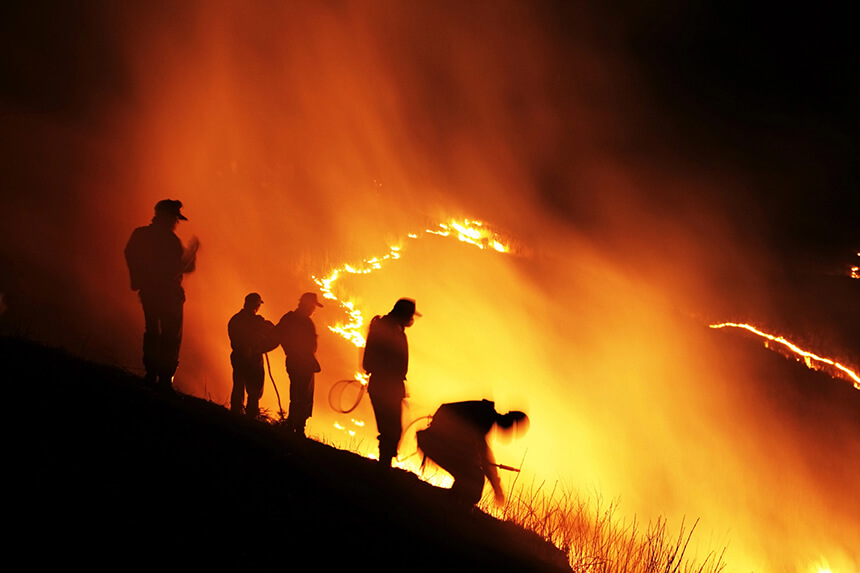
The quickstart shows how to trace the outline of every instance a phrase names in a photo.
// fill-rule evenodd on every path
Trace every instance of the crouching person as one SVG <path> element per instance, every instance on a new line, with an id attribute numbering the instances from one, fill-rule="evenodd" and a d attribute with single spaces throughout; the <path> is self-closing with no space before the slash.
<path id="1" fill-rule="evenodd" d="M 487 436 L 494 426 L 504 430 L 509 430 L 522 424 L 525 431 L 529 420 L 524 412 L 514 411 L 503 414 L 496 413 L 493 401 L 483 400 L 443 404 L 433 416 L 429 427 L 416 434 L 418 446 L 425 456 L 452 475 L 454 482 L 450 492 L 457 501 L 465 505 L 475 505 L 481 498 L 485 476 L 495 492 L 495 502 L 501 506 L 505 500 L 492 451 L 487 443 Z"/>

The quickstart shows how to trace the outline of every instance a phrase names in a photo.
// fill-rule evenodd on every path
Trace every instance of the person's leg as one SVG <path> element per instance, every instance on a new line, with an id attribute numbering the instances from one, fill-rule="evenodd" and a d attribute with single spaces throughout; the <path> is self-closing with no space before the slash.
<path id="1" fill-rule="evenodd" d="M 143 362 L 145 370 L 145 380 L 148 386 L 156 386 L 160 360 L 159 355 L 161 330 L 160 325 L 160 316 L 157 301 L 151 296 L 146 293 L 140 293 L 140 299 L 144 315 L 145 327 L 143 335 L 142 351 L 143 355 Z"/>
<path id="2" fill-rule="evenodd" d="M 231 355 L 231 364 L 233 368 L 233 373 L 232 377 L 233 383 L 230 402 L 230 408 L 233 413 L 242 413 L 244 410 L 245 384 L 243 376 L 241 359 L 237 358 L 234 351 Z"/>
<path id="3" fill-rule="evenodd" d="M 287 371 L 290 378 L 290 403 L 288 417 L 288 425 L 297 433 L 304 435 L 307 419 L 312 415 L 314 383 L 314 374 L 293 369 Z"/>
<path id="4" fill-rule="evenodd" d="M 259 415 L 259 401 L 263 394 L 264 378 L 264 374 L 262 358 L 258 359 L 260 360 L 246 365 L 245 372 L 245 388 L 247 392 L 247 399 L 246 414 L 251 417 L 255 417 Z"/>
<path id="5" fill-rule="evenodd" d="M 484 483 L 484 475 L 479 466 L 475 464 L 465 464 L 455 468 L 451 472 L 455 480 L 452 486 L 451 491 L 457 500 L 465 505 L 474 505 L 481 499 Z"/>
<path id="6" fill-rule="evenodd" d="M 174 295 L 163 301 L 164 306 L 161 316 L 161 333 L 160 342 L 161 352 L 159 370 L 159 384 L 166 387 L 171 387 L 173 378 L 178 366 L 179 356 L 182 337 L 184 296 Z"/>
<path id="7" fill-rule="evenodd" d="M 435 434 L 432 429 L 418 434 L 418 445 L 422 452 L 435 464 L 447 472 L 455 479 L 450 491 L 457 502 L 466 505 L 474 505 L 481 498 L 484 477 L 479 465 L 480 461 L 474 451 L 469 445 L 449 436 Z"/>
<path id="8" fill-rule="evenodd" d="M 397 455 L 397 450 L 402 431 L 402 396 L 392 392 L 377 392 L 370 395 L 378 430 L 379 452 L 379 462 L 388 468 L 393 458 Z"/>

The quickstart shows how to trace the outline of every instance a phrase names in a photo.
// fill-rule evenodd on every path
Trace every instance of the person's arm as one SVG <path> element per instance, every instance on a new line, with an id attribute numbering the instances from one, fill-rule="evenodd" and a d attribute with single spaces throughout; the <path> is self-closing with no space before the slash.
<path id="1" fill-rule="evenodd" d="M 132 234 L 124 250 L 124 254 L 129 272 L 131 290 L 136 291 L 140 290 L 140 284 L 141 280 L 140 273 L 140 262 L 141 256 L 139 243 L 140 241 L 139 233 L 136 229 Z"/>
<path id="2" fill-rule="evenodd" d="M 196 270 L 196 258 L 199 247 L 199 239 L 194 235 L 189 241 L 188 246 L 183 248 L 182 263 L 182 268 L 181 273 L 183 274 L 192 272 Z"/>
<path id="3" fill-rule="evenodd" d="M 310 326 L 309 331 L 312 337 L 312 344 L 310 350 L 312 354 L 316 353 L 318 349 L 318 337 L 315 325 L 312 320 L 309 319 Z"/>
<path id="4" fill-rule="evenodd" d="M 367 374 L 372 374 L 377 368 L 379 364 L 379 347 L 377 328 L 376 322 L 379 320 L 379 317 L 374 317 L 371 322 L 362 356 L 362 367 Z"/>
<path id="5" fill-rule="evenodd" d="M 494 491 L 495 495 L 495 502 L 499 507 L 505 503 L 505 496 L 502 488 L 495 461 L 493 454 L 489 446 L 485 444 L 485 449 L 482 458 L 482 468 Z"/>
<path id="6" fill-rule="evenodd" d="M 277 334 L 275 325 L 270 321 L 264 319 L 261 324 L 260 341 L 261 350 L 264 354 L 274 350 L 281 344 Z"/>

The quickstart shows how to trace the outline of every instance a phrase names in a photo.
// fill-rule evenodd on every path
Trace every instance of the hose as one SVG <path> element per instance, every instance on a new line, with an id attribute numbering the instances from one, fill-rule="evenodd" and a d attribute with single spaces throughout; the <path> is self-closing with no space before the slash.
<path id="1" fill-rule="evenodd" d="M 335 411 L 341 413 L 349 413 L 357 408 L 367 390 L 367 385 L 356 379 L 345 379 L 335 383 L 330 390 L 328 398 L 330 407 Z M 345 409 L 341 407 L 343 394 L 349 385 L 354 383 L 360 386 L 357 397 L 351 407 Z M 337 400 L 337 404 L 335 404 L 335 397 Z M 336 392 L 339 392 L 336 397 Z"/>
<path id="2" fill-rule="evenodd" d="M 402 442 L 408 431 L 418 422 L 422 420 L 427 419 L 432 421 L 432 415 L 426 415 L 415 419 L 408 424 L 404 429 L 401 434 L 400 442 Z M 417 440 L 416 442 L 416 447 L 415 451 L 407 455 L 402 457 L 399 454 L 397 457 L 397 461 L 402 462 L 419 453 L 417 446 Z M 423 466 L 423 460 L 422 462 L 422 468 Z"/>
<path id="3" fill-rule="evenodd" d="M 277 398 L 279 409 L 279 414 L 282 421 L 286 417 L 281 404 L 279 392 L 276 384 L 273 377 L 269 360 L 268 353 L 263 353 L 266 359 L 266 363 L 270 379 L 272 382 Z"/>

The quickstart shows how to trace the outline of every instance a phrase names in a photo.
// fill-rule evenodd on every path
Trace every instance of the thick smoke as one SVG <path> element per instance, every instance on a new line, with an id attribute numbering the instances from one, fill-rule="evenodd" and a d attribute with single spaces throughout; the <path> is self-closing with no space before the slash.
<path id="1" fill-rule="evenodd" d="M 706 328 L 707 320 L 733 318 L 752 308 L 770 321 L 781 307 L 770 294 L 771 239 L 758 241 L 755 229 L 773 229 L 755 192 L 763 176 L 728 167 L 732 156 L 714 152 L 663 107 L 640 60 L 630 59 L 639 31 L 634 18 L 565 5 L 513 3 L 349 3 L 187 2 L 90 5 L 44 21 L 35 9 L 12 11 L 47 47 L 21 40 L 3 105 L 5 169 L 11 176 L 4 193 L 3 268 L 4 328 L 137 369 L 142 318 L 120 254 L 133 227 L 148 223 L 155 202 L 169 196 L 185 203 L 180 236 L 201 238 L 197 272 L 187 277 L 186 327 L 177 384 L 182 390 L 226 404 L 231 383 L 226 322 L 251 290 L 263 294 L 262 315 L 275 321 L 332 268 L 388 252 L 389 245 L 401 244 L 403 256 L 374 274 L 342 278 L 336 289 L 370 316 L 387 312 L 399 296 L 414 296 L 423 315 L 411 329 L 410 416 L 430 415 L 442 401 L 493 397 L 501 409 L 525 409 L 533 419 L 529 436 L 499 452 L 502 463 L 524 466 L 524 475 L 621 500 L 621 513 L 647 521 L 665 513 L 674 525 L 700 517 L 698 537 L 702 552 L 727 545 L 730 569 L 803 570 L 824 556 L 836 570 L 857 571 L 858 510 L 852 477 L 860 473 L 860 429 L 849 407 L 831 412 L 827 400 L 780 378 L 800 367 Z M 368 424 L 350 444 L 331 424 L 352 424 L 326 407 L 328 388 L 357 370 L 358 350 L 326 329 L 347 317 L 331 302 L 314 316 L 320 335 L 321 372 L 310 430 L 351 447 L 374 450 L 373 417 L 365 403 L 353 415 Z M 511 254 L 491 253 L 422 232 L 449 217 L 480 219 L 492 224 L 516 246 Z M 271 365 L 283 397 L 287 394 L 282 357 L 275 351 Z M 820 323 L 850 360 L 851 343 Z M 269 381 L 262 406 L 278 409 Z M 804 384 L 828 380 L 803 371 Z"/>

